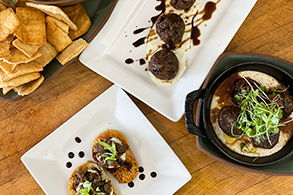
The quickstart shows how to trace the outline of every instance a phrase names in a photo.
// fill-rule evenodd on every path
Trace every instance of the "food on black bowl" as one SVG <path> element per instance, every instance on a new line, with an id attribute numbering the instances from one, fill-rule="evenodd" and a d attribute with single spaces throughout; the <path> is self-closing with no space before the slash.
<path id="1" fill-rule="evenodd" d="M 180 16 L 174 13 L 169 14 L 162 15 L 158 18 L 158 22 L 156 22 L 156 32 L 163 41 L 168 44 L 173 45 L 178 44 L 182 41 L 183 33 L 184 35 L 185 26 L 184 22 Z"/>
<path id="2" fill-rule="evenodd" d="M 196 0 L 171 0 L 171 2 L 170 2 L 173 7 L 179 10 L 184 10 L 188 9 L 194 4 Z"/>
<path id="3" fill-rule="evenodd" d="M 149 69 L 152 74 L 156 77 L 163 80 L 168 80 L 173 79 L 178 71 L 178 65 L 179 63 L 177 58 L 175 54 L 170 50 L 166 49 L 162 49 L 154 54 L 151 59 L 149 65 Z"/>
<path id="4" fill-rule="evenodd" d="M 213 81 L 208 88 L 191 92 L 187 95 L 185 105 L 185 117 L 187 130 L 191 133 L 211 140 L 214 145 L 224 154 L 230 158 L 242 164 L 254 166 L 262 166 L 272 164 L 282 160 L 289 156 L 293 153 L 293 139 L 291 139 L 293 128 L 293 102 L 292 100 L 293 88 L 289 86 L 293 83 L 293 77 L 283 70 L 273 65 L 259 62 L 248 62 L 231 67 L 226 70 Z M 193 119 L 193 105 L 194 101 L 203 98 L 201 114 L 204 123 L 199 123 L 200 127 L 195 125 Z M 241 87 L 236 94 L 235 83 L 240 83 Z M 234 98 L 242 101 L 237 106 L 233 101 Z M 242 129 L 242 133 L 237 131 Z"/>
<path id="5" fill-rule="evenodd" d="M 225 80 L 221 84 L 215 92 L 211 104 L 211 116 L 218 116 L 218 121 L 211 120 L 215 132 L 221 141 L 230 149 L 242 155 L 258 157 L 271 155 L 282 149 L 283 147 L 291 136 L 292 130 L 289 125 L 285 125 L 291 119 L 283 121 L 284 100 L 279 93 L 283 93 L 287 91 L 286 87 L 284 86 L 271 76 L 257 71 L 242 71 L 232 75 Z M 287 92 L 287 102 L 293 97 Z M 220 97 L 225 93 L 228 94 L 225 99 Z M 293 107 L 288 108 L 288 110 L 292 113 Z M 237 104 L 233 105 L 235 102 L 235 98 Z M 233 87 L 230 83 L 234 83 Z M 224 116 L 220 113 L 224 112 Z"/>

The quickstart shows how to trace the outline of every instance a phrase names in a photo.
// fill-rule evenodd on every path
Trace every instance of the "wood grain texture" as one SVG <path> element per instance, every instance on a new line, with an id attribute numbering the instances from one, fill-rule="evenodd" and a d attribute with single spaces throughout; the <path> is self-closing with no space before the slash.
<path id="1" fill-rule="evenodd" d="M 0 101 L 1 107 L 0 116 L 0 195 L 20 194 L 39 195 L 45 194 L 20 161 L 20 157 L 32 147 L 52 132 L 80 110 L 110 87 L 112 83 L 84 66 L 76 60 L 76 61 L 57 76 L 30 95 L 16 102 Z M 183 163 L 191 174 L 192 178 L 189 182 L 176 192 L 175 195 L 205 194 L 292 194 L 293 188 L 293 177 L 263 175 L 236 169 L 213 159 L 197 149 L 195 136 L 188 133 L 185 127 L 184 117 L 176 123 L 169 120 L 133 96 L 129 95 L 134 102 L 142 112 L 163 137 Z M 224 52 L 250 52 L 271 55 L 293 62 L 293 0 L 259 0 L 256 4 Z"/>

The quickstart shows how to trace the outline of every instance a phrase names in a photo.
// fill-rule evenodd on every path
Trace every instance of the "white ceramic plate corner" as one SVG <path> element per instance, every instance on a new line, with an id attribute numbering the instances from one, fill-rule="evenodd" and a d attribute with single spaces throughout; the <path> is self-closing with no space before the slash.
<path id="1" fill-rule="evenodd" d="M 144 172 L 138 174 L 145 174 L 145 179 L 140 181 L 139 176 L 133 181 L 135 187 L 131 188 L 126 184 L 119 184 L 111 175 L 110 178 L 120 194 L 133 195 L 150 195 L 169 195 L 174 193 L 182 186 L 191 179 L 191 175 L 168 145 L 156 130 L 135 105 L 122 89 L 114 85 L 80 111 L 52 133 L 22 156 L 21 160 L 34 178 L 38 183 L 46 194 L 52 195 L 61 194 L 65 195 L 69 193 L 67 187 L 69 178 L 74 169 L 91 159 L 91 145 L 96 136 L 108 129 L 114 129 L 119 130 L 125 134 L 129 142 L 131 148 L 140 166 L 144 167 Z M 73 152 L 75 157 L 71 159 L 68 157 L 68 152 Z M 85 154 L 84 158 L 80 158 L 78 154 L 82 150 Z M 153 178 L 149 174 L 154 171 L 157 173 L 157 177 Z M 73 167 L 69 168 L 66 167 L 66 162 L 71 162 Z M 76 136 L 81 139 L 81 144 L 75 141 Z"/>

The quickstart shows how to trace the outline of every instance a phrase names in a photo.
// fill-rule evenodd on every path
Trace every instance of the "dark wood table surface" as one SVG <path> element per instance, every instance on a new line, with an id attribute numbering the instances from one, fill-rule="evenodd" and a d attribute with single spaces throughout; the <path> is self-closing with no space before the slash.
<path id="1" fill-rule="evenodd" d="M 24 194 L 35 195 L 44 193 L 22 163 L 20 157 L 36 144 L 47 136 L 107 89 L 114 84 L 89 69 L 76 60 L 73 64 L 69 66 L 53 79 L 44 85 L 32 94 L 16 102 L 0 100 L 0 186 L 0 194 Z M 199 150 L 196 145 L 196 136 L 188 133 L 185 127 L 184 117 L 175 123 L 169 120 L 136 98 L 130 95 L 131 98 L 147 118 L 158 131 L 184 164 L 192 176 L 191 180 L 174 194 L 179 195 L 206 194 L 293 194 L 293 176 L 274 176 L 248 172 L 243 170 L 237 169 L 215 160 Z M 271 55 L 293 62 L 293 0 L 259 0 L 256 4 L 224 52 L 250 52 Z"/>

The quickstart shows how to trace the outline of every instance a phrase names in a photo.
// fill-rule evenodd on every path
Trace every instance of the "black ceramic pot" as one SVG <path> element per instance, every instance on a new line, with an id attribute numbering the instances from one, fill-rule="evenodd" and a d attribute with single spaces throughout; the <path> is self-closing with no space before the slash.
<path id="1" fill-rule="evenodd" d="M 293 139 L 289 139 L 286 145 L 282 149 L 275 153 L 269 156 L 256 158 L 254 157 L 250 157 L 239 154 L 231 150 L 222 143 L 218 138 L 213 129 L 212 125 L 210 121 L 210 108 L 213 95 L 221 83 L 227 78 L 233 74 L 241 71 L 252 70 L 262 72 L 267 74 L 275 78 L 285 86 L 289 86 L 288 91 L 293 95 L 293 77 L 289 74 L 283 70 L 273 65 L 265 63 L 257 62 L 247 62 L 232 67 L 228 69 L 221 74 L 213 81 L 211 85 L 204 89 L 197 90 L 190 93 L 186 96 L 185 105 L 185 116 L 186 126 L 187 130 L 191 133 L 211 140 L 214 145 L 222 152 L 230 158 L 238 162 L 246 165 L 257 166 L 262 166 L 272 164 L 284 159 L 292 154 L 293 150 Z M 196 99 L 202 99 L 202 108 L 201 112 L 203 120 L 203 124 L 200 126 L 196 126 L 193 119 L 193 105 Z"/>

